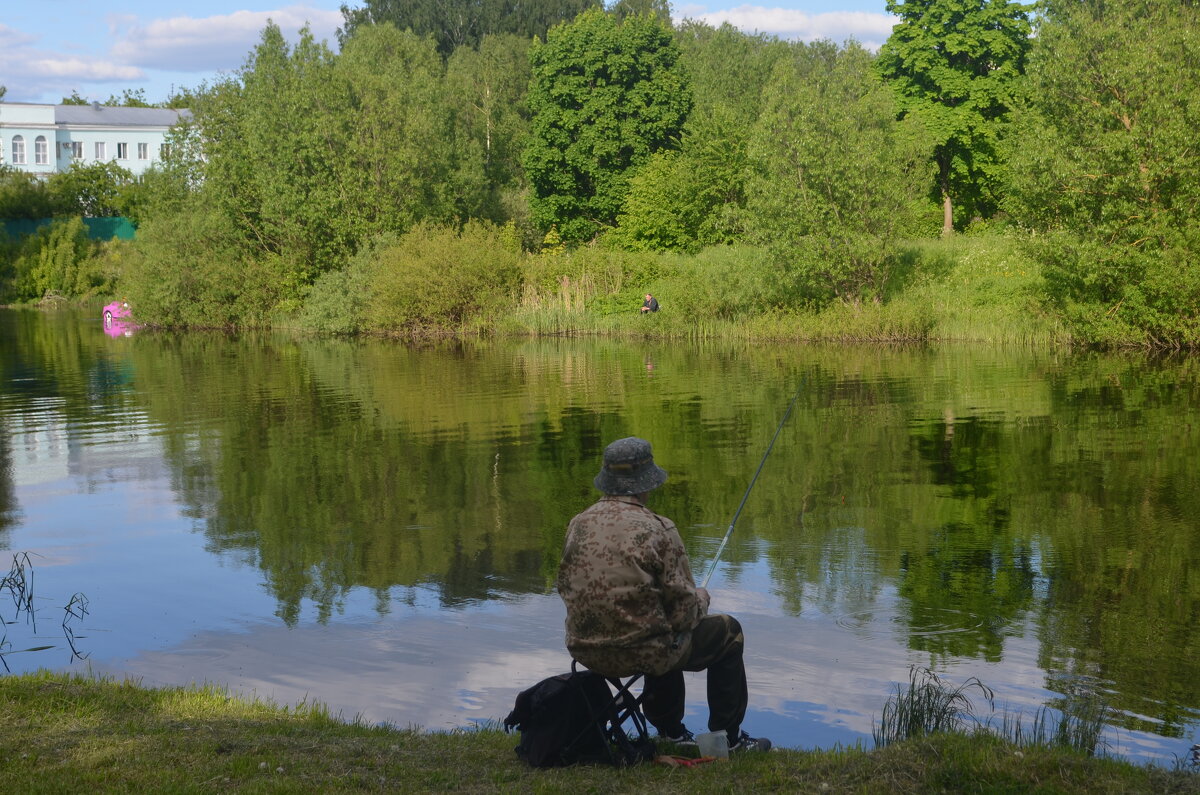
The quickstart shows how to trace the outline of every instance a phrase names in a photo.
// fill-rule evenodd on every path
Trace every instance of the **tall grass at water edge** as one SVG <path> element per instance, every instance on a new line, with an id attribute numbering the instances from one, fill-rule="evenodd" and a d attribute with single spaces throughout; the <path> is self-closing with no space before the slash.
<path id="1" fill-rule="evenodd" d="M 182 269 L 149 256 L 130 260 L 156 263 L 155 268 L 126 267 L 120 278 L 145 323 L 182 327 L 191 325 L 291 327 L 321 334 L 383 333 L 403 336 L 454 335 L 593 335 L 632 339 L 873 342 L 977 341 L 1000 344 L 1047 345 L 1072 341 L 1064 325 L 1046 306 L 1044 280 L 1020 235 L 1001 232 L 899 243 L 888 285 L 877 295 L 816 305 L 788 286 L 787 266 L 764 248 L 745 245 L 712 247 L 693 254 L 614 251 L 596 245 L 567 252 L 520 254 L 504 230 L 476 223 L 459 230 L 421 226 L 400 237 L 381 238 L 341 268 L 323 275 L 305 291 L 302 303 L 279 303 L 267 266 L 259 267 L 232 292 L 221 250 L 203 258 L 205 278 L 186 279 L 190 292 L 165 303 L 162 270 Z M 658 297 L 662 310 L 649 316 L 638 312 L 646 291 Z M 153 251 L 156 238 L 149 230 L 142 245 Z"/>
<path id="2" fill-rule="evenodd" d="M 929 669 L 913 666 L 910 670 L 908 685 L 897 685 L 895 693 L 884 705 L 878 724 L 873 724 L 872 737 L 876 747 L 881 748 L 899 742 L 944 732 L 996 734 L 1019 748 L 1065 748 L 1091 756 L 1107 748 L 1102 736 L 1108 708 L 1095 696 L 1074 697 L 1068 700 L 1060 712 L 1041 706 L 1027 723 L 1023 712 L 1003 711 L 997 728 L 993 714 L 981 719 L 976 713 L 971 694 L 977 694 L 993 713 L 995 709 L 994 692 L 974 676 L 959 685 L 951 685 Z"/>
<path id="3" fill-rule="evenodd" d="M 718 247 L 695 254 L 625 255 L 608 251 L 604 258 L 602 275 L 589 270 L 595 260 L 544 259 L 538 266 L 540 274 L 553 273 L 556 263 L 565 272 L 554 280 L 543 278 L 541 288 L 527 281 L 523 299 L 496 327 L 501 333 L 543 335 L 596 335 L 633 338 L 716 339 L 783 341 L 883 342 L 974 341 L 1027 346 L 1070 343 L 1070 334 L 1044 306 L 1041 272 L 1015 235 L 994 234 L 907 243 L 898 250 L 897 276 L 886 297 L 858 302 L 836 301 L 818 309 L 781 302 L 777 279 L 762 250 L 751 247 Z M 652 316 L 638 312 L 644 292 L 653 292 L 663 309 Z"/>

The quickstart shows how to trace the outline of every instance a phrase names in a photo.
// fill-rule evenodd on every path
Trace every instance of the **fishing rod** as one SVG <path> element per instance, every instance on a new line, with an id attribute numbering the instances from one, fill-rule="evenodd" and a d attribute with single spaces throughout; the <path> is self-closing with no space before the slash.
<path id="1" fill-rule="evenodd" d="M 710 565 L 702 583 L 701 587 L 706 588 L 719 562 L 721 556 L 734 530 L 735 525 L 762 470 L 784 425 L 789 417 L 795 403 L 800 395 L 803 388 L 803 377 L 800 385 L 789 403 L 785 412 L 747 488 Z"/>

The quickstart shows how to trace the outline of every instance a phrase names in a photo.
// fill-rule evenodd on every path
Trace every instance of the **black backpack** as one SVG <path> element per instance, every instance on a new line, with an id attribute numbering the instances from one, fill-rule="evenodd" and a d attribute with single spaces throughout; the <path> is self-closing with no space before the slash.
<path id="1" fill-rule="evenodd" d="M 609 686 L 603 677 L 585 669 L 550 677 L 521 692 L 512 711 L 504 721 L 505 731 L 520 730 L 520 742 L 515 749 L 518 756 L 532 766 L 541 768 L 566 766 L 581 763 L 605 763 L 624 766 L 655 758 L 655 745 L 638 726 L 638 737 L 631 738 L 617 722 L 617 709 Z"/>

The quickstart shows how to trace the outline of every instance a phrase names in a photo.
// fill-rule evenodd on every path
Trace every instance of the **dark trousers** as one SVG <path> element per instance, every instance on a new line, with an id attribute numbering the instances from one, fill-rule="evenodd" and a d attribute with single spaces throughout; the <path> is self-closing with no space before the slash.
<path id="1" fill-rule="evenodd" d="M 744 639 L 741 626 L 735 618 L 722 614 L 706 615 L 692 631 L 690 652 L 676 669 L 660 676 L 645 676 L 643 710 L 648 720 L 664 736 L 676 736 L 680 733 L 685 709 L 685 686 L 683 671 L 707 671 L 707 696 L 709 711 L 708 731 L 726 730 L 732 743 L 738 737 L 748 702 L 748 690 L 743 659 Z"/>

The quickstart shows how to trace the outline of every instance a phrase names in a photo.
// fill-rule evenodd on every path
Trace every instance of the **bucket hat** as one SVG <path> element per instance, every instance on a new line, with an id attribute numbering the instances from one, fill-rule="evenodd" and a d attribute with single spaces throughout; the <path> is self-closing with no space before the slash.
<path id="1" fill-rule="evenodd" d="M 599 491 L 610 495 L 635 495 L 650 491 L 662 485 L 667 479 L 668 473 L 654 463 L 650 442 L 637 437 L 628 437 L 614 441 L 608 445 L 603 454 L 603 463 L 600 473 L 594 478 L 594 484 Z"/>

